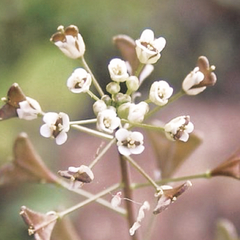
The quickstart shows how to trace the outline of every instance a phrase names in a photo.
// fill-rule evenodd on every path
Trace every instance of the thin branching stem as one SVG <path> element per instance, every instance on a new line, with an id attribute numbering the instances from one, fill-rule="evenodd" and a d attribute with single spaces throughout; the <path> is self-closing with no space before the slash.
<path id="1" fill-rule="evenodd" d="M 59 182 L 60 186 L 68 190 L 76 193 L 86 198 L 91 198 L 95 195 L 91 193 L 80 188 L 70 188 L 70 186 L 67 182 L 63 181 L 60 181 L 62 182 Z M 97 198 L 99 199 L 94 200 L 98 203 L 120 214 L 123 216 L 126 216 L 126 210 L 120 207 L 115 207 L 113 208 L 110 202 L 102 198 Z"/>
<path id="2" fill-rule="evenodd" d="M 95 77 L 88 65 L 87 62 L 86 62 L 84 57 L 82 57 L 80 58 L 84 67 L 91 76 L 92 78 L 93 84 L 95 87 L 97 91 L 100 95 L 101 96 L 105 95 L 104 94 L 104 93 L 98 82 Z"/>
<path id="3" fill-rule="evenodd" d="M 193 175 L 186 176 L 174 178 L 169 178 L 163 179 L 157 182 L 158 185 L 162 185 L 167 183 L 176 182 L 185 181 L 195 179 L 207 179 L 211 178 L 209 171 L 207 171 L 204 173 Z M 138 184 L 136 183 L 132 184 L 131 187 L 132 189 L 136 189 L 144 187 L 147 187 L 151 185 L 149 182 L 147 182 L 145 183 Z"/>
<path id="4" fill-rule="evenodd" d="M 72 126 L 71 124 L 71 127 L 78 130 L 92 135 L 103 138 L 108 139 L 110 140 L 114 138 L 113 136 L 108 134 L 97 131 L 92 129 L 77 125 L 73 124 Z"/>
<path id="5" fill-rule="evenodd" d="M 184 95 L 185 95 L 185 92 L 182 90 L 180 91 L 174 95 L 169 99 L 168 103 L 163 106 L 157 106 L 149 112 L 146 114 L 145 119 L 149 118 L 150 117 L 160 110 L 161 109 L 171 103 L 175 101 Z"/>
<path id="6" fill-rule="evenodd" d="M 90 203 L 93 202 L 109 193 L 110 192 L 114 191 L 120 187 L 120 185 L 119 184 L 115 184 L 97 194 L 94 195 L 90 198 L 86 199 L 86 200 L 75 205 L 63 211 L 58 213 L 58 216 L 61 218 L 68 214 L 73 212 L 82 207 L 85 206 Z"/>
<path id="7" fill-rule="evenodd" d="M 110 148 L 115 142 L 115 138 L 111 140 L 104 148 L 97 156 L 89 166 L 89 168 L 93 168 L 93 167 L 102 157 Z"/>
<path id="8" fill-rule="evenodd" d="M 138 171 L 148 180 L 150 186 L 151 184 L 156 190 L 157 191 L 161 190 L 160 189 L 159 185 L 141 168 L 130 156 L 125 156 L 125 159 Z"/>

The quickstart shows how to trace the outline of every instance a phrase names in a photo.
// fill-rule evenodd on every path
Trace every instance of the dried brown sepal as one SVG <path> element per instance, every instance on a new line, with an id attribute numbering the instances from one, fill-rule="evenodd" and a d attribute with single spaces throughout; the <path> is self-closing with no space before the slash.
<path id="1" fill-rule="evenodd" d="M 13 149 L 14 155 L 14 160 L 10 163 L 3 165 L 0 169 L 0 186 L 11 184 L 17 184 L 21 182 L 31 182 L 52 183 L 56 183 L 59 181 L 58 177 L 49 170 L 35 150 L 26 133 L 22 133 L 16 138 Z"/>
<path id="2" fill-rule="evenodd" d="M 30 235 L 34 235 L 35 240 L 50 240 L 53 229 L 57 221 L 58 217 L 56 213 L 54 212 L 49 212 L 45 214 L 39 213 L 32 210 L 22 205 L 21 209 L 20 214 L 24 221 L 28 227 L 28 234 Z"/>
<path id="3" fill-rule="evenodd" d="M 151 145 L 155 154 L 158 166 L 161 171 L 161 178 L 167 178 L 172 176 L 172 175 L 184 162 L 200 145 L 202 143 L 202 139 L 196 131 L 192 133 L 187 142 L 176 141 L 172 141 L 166 138 L 164 132 L 157 131 L 147 130 L 147 133 L 150 140 Z M 156 124 L 160 126 L 162 125 Z"/>
<path id="4" fill-rule="evenodd" d="M 215 84 L 217 80 L 216 74 L 213 71 L 215 70 L 215 66 L 210 66 L 209 63 L 208 59 L 204 56 L 201 56 L 198 58 L 197 65 L 199 67 L 199 71 L 203 73 L 204 75 L 204 79 L 199 84 L 194 86 L 193 88 L 197 88 L 205 86 L 211 86 L 215 85 Z"/>
<path id="5" fill-rule="evenodd" d="M 58 171 L 58 174 L 63 177 L 72 181 L 78 181 L 84 183 L 88 183 L 92 182 L 92 181 L 94 177 L 92 171 L 87 166 L 83 165 L 82 165 L 78 168 L 74 168 L 78 171 L 74 172 L 68 170 Z"/>
<path id="6" fill-rule="evenodd" d="M 240 178 L 240 149 L 239 149 L 225 161 L 218 166 L 212 170 L 210 172 L 210 176 L 223 176 L 232 177 L 239 180 Z"/>
<path id="7" fill-rule="evenodd" d="M 66 42 L 66 35 L 70 35 L 74 37 L 78 37 L 77 36 L 79 32 L 78 28 L 76 27 L 78 26 L 71 25 L 69 26 L 64 29 L 64 27 L 63 26 L 59 26 L 58 31 L 59 29 L 59 31 L 52 35 L 50 39 L 50 41 L 55 42 L 61 41 L 62 42 Z"/>
<path id="8" fill-rule="evenodd" d="M 18 103 L 26 100 L 26 97 L 21 89 L 17 83 L 14 83 L 10 88 L 8 91 L 7 96 L 7 98 L 4 98 L 2 99 L 5 103 L 0 110 L 0 120 L 3 120 L 18 116 L 17 113 L 16 109 L 20 107 Z"/>
<path id="9" fill-rule="evenodd" d="M 177 200 L 177 196 L 178 197 L 186 191 L 192 184 L 190 181 L 188 181 L 183 184 L 175 188 L 167 189 L 163 189 L 163 192 L 158 196 L 158 200 L 156 208 L 153 210 L 153 214 L 158 214 L 167 209 L 171 203 L 172 203 Z"/>
<path id="10" fill-rule="evenodd" d="M 132 69 L 132 75 L 134 74 L 138 67 L 140 63 L 137 56 L 135 48 L 136 46 L 135 41 L 130 37 L 126 35 L 118 35 L 114 37 L 113 38 L 113 42 L 119 50 L 121 54 L 125 61 L 128 61 Z"/>

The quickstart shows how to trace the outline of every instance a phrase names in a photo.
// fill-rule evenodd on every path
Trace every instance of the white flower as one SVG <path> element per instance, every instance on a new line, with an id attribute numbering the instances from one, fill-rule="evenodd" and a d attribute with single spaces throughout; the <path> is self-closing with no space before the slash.
<path id="1" fill-rule="evenodd" d="M 146 114 L 149 110 L 149 107 L 147 103 L 143 101 L 135 105 L 134 103 L 133 103 L 129 105 L 129 109 L 128 118 L 129 121 L 135 123 L 141 123 L 143 121 Z"/>
<path id="2" fill-rule="evenodd" d="M 200 93 L 206 89 L 206 86 L 202 86 L 200 87 L 196 86 L 199 85 L 204 79 L 204 75 L 200 70 L 199 72 L 199 67 L 195 67 L 193 71 L 189 73 L 183 81 L 182 85 L 182 89 L 184 90 L 186 94 L 191 95 L 196 95 Z"/>
<path id="3" fill-rule="evenodd" d="M 107 109 L 98 113 L 97 118 L 97 126 L 98 130 L 103 131 L 108 133 L 112 133 L 120 124 L 120 120 L 117 116 L 116 111 L 115 111 L 112 109 Z"/>
<path id="4" fill-rule="evenodd" d="M 161 81 L 157 81 L 152 84 L 150 90 L 149 95 L 149 99 L 154 103 L 157 105 L 162 106 L 166 104 L 167 104 L 168 100 L 171 96 L 173 92 L 173 88 L 171 88 L 167 82 L 162 80 Z"/>
<path id="5" fill-rule="evenodd" d="M 41 108 L 39 104 L 36 100 L 32 99 L 33 98 L 26 97 L 26 100 L 19 103 L 20 108 L 17 109 L 17 113 L 19 118 L 21 119 L 30 120 L 36 119 L 38 114 L 43 112 L 42 111 Z"/>
<path id="6" fill-rule="evenodd" d="M 74 71 L 68 79 L 67 82 L 67 86 L 71 92 L 76 93 L 86 92 L 89 90 L 92 80 L 91 76 L 85 69 L 81 68 L 78 68 L 74 70 Z"/>
<path id="7" fill-rule="evenodd" d="M 73 25 L 68 26 L 65 30 L 63 26 L 59 26 L 57 30 L 59 30 L 60 31 L 54 34 L 53 34 L 50 40 L 51 41 L 67 56 L 70 58 L 75 59 L 79 58 L 83 56 L 85 52 L 85 44 L 82 37 L 79 33 L 79 31 L 77 27 Z"/>
<path id="8" fill-rule="evenodd" d="M 116 132 L 115 136 L 117 140 L 118 150 L 122 155 L 128 156 L 131 154 L 138 154 L 142 153 L 144 149 L 143 142 L 143 135 L 139 132 L 132 132 L 127 130 L 123 128 L 121 128 Z"/>
<path id="9" fill-rule="evenodd" d="M 150 208 L 150 206 L 148 202 L 146 200 L 140 208 L 138 213 L 137 220 L 129 230 L 129 232 L 131 236 L 134 235 L 135 231 L 141 226 L 141 222 L 142 220 L 145 216 L 144 210 L 149 210 Z"/>
<path id="10" fill-rule="evenodd" d="M 179 117 L 175 118 L 165 125 L 164 130 L 165 128 L 165 133 L 168 139 L 173 140 L 180 140 L 184 142 L 186 142 L 187 141 L 189 137 L 189 133 L 193 132 L 194 126 L 190 121 L 190 117 L 188 116 L 181 116 Z"/>
<path id="11" fill-rule="evenodd" d="M 118 208 L 116 207 L 120 206 L 122 198 L 121 199 L 122 193 L 121 192 L 117 192 L 117 194 L 113 196 L 113 197 L 111 201 L 111 206 L 114 208 Z"/>
<path id="12" fill-rule="evenodd" d="M 69 118 L 67 114 L 61 112 L 58 114 L 53 112 L 49 112 L 44 115 L 43 120 L 45 123 L 45 124 L 41 126 L 40 131 L 41 135 L 47 138 L 52 137 L 53 137 L 56 139 L 56 143 L 59 145 L 63 144 L 67 139 L 67 135 L 66 132 L 68 132 L 70 127 L 69 126 Z"/>
<path id="13" fill-rule="evenodd" d="M 122 82 L 126 81 L 129 76 L 129 74 L 127 72 L 127 67 L 126 63 L 122 60 L 118 58 L 115 58 L 111 60 L 108 66 L 108 71 L 109 69 L 110 76 L 112 80 L 118 82 Z"/>
<path id="14" fill-rule="evenodd" d="M 149 29 L 147 29 L 143 31 L 140 37 L 140 39 L 136 40 L 136 51 L 139 61 L 144 64 L 152 64 L 157 62 L 161 55 L 160 52 L 162 51 L 166 44 L 166 40 L 162 37 L 156 39 L 155 40 L 153 31 Z"/>

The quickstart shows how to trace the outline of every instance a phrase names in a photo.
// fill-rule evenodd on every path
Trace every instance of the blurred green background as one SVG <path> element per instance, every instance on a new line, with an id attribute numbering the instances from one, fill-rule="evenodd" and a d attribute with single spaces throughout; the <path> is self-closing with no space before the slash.
<path id="1" fill-rule="evenodd" d="M 239 103 L 240 86 L 240 45 L 240 2 L 236 0 L 174 0 L 123 0 L 119 1 L 107 0 L 96 1 L 90 0 L 51 1 L 37 0 L 0 0 L 0 96 L 5 97 L 8 89 L 14 82 L 18 83 L 26 95 L 39 101 L 44 111 L 60 111 L 67 112 L 72 120 L 92 116 L 91 103 L 85 95 L 77 95 L 70 93 L 66 87 L 66 80 L 79 62 L 66 58 L 49 40 L 59 25 L 67 26 L 71 24 L 78 26 L 86 44 L 86 59 L 103 87 L 109 80 L 107 65 L 110 59 L 120 55 L 112 43 L 112 36 L 119 34 L 126 34 L 137 40 L 144 28 L 150 28 L 154 31 L 156 36 L 164 36 L 168 42 L 160 60 L 155 66 L 155 70 L 151 76 L 151 81 L 146 81 L 143 86 L 146 90 L 154 80 L 165 79 L 173 86 L 179 88 L 186 74 L 194 68 L 198 56 L 203 55 L 207 56 L 211 64 L 215 64 L 218 82 L 215 88 L 210 88 L 198 97 L 203 101 L 214 99 L 235 103 Z M 53 198 L 49 203 L 45 196 L 55 190 L 34 185 L 25 187 L 1 190 L 0 203 L 1 216 L 0 221 L 0 227 L 1 239 L 27 239 L 24 227 L 20 218 L 16 217 L 21 205 L 32 205 L 37 210 L 46 210 L 47 205 L 50 209 L 55 203 Z M 16 119 L 0 122 L 0 165 L 11 159 L 13 140 L 20 131 L 26 131 L 43 158 L 47 160 L 47 165 L 56 171 L 60 168 L 56 163 L 59 156 L 59 147 L 52 141 L 43 139 L 39 134 L 40 119 L 30 123 Z M 64 194 L 56 190 L 55 196 L 64 199 Z M 43 202 L 39 208 L 34 203 L 36 199 Z M 36 197 L 35 192 L 39 193 Z"/>

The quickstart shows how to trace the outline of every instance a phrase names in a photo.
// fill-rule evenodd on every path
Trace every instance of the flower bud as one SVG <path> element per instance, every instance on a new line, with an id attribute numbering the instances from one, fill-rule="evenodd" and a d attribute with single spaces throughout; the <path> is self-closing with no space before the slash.
<path id="1" fill-rule="evenodd" d="M 125 94 L 124 94 L 120 92 L 121 93 L 117 93 L 114 97 L 114 99 L 116 103 L 118 106 L 124 103 L 129 102 L 131 101 L 131 97 L 129 95 Z"/>
<path id="2" fill-rule="evenodd" d="M 127 118 L 130 122 L 137 123 L 141 123 L 143 121 L 146 114 L 149 110 L 149 107 L 147 103 L 143 101 L 137 104 L 132 103 L 129 108 L 129 113 Z"/>
<path id="3" fill-rule="evenodd" d="M 130 92 L 134 92 L 137 91 L 140 85 L 139 80 L 136 76 L 131 76 L 127 79 L 126 84 L 126 85 L 128 89 Z"/>
<path id="4" fill-rule="evenodd" d="M 106 109 L 107 109 L 107 107 L 106 103 L 102 100 L 97 100 L 93 105 L 93 111 L 96 116 L 98 115 L 98 113 Z"/>
<path id="5" fill-rule="evenodd" d="M 120 87 L 119 83 L 115 82 L 109 82 L 111 83 L 107 84 L 106 88 L 107 92 L 109 92 L 111 94 L 115 94 L 119 92 L 120 91 Z"/>

